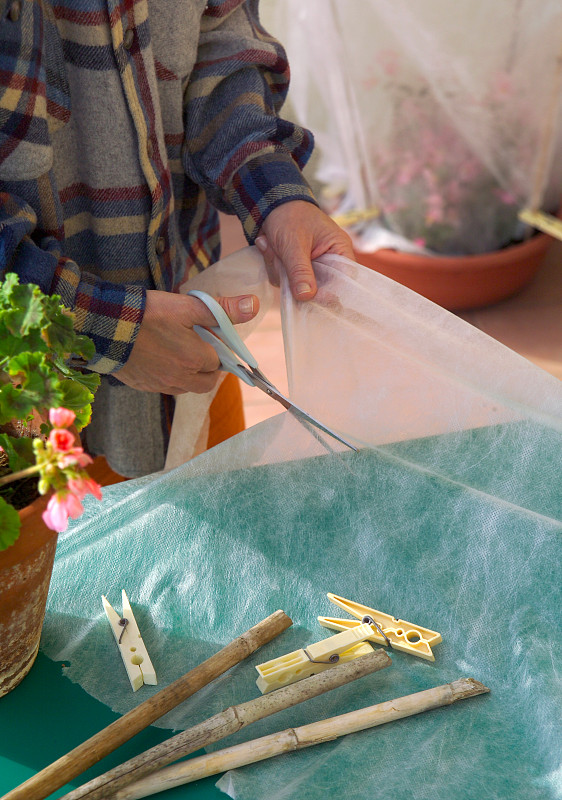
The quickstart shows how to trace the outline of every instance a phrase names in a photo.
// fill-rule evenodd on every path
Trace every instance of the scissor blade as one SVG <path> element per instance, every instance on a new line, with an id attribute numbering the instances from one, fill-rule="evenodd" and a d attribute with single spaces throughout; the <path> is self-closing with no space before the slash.
<path id="1" fill-rule="evenodd" d="M 338 434 L 305 411 L 293 403 L 276 389 L 258 369 L 247 370 L 247 372 L 252 378 L 254 385 L 278 402 L 291 413 L 301 422 L 307 422 L 354 451 L 359 449 L 344 439 Z"/>

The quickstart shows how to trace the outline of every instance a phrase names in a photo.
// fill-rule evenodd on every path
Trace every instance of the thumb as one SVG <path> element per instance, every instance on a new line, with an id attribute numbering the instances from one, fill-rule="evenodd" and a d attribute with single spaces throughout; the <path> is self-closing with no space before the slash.
<path id="1" fill-rule="evenodd" d="M 289 242 L 279 254 L 280 259 L 287 275 L 293 296 L 298 300 L 309 300 L 315 296 L 317 289 L 317 285 L 311 261 L 310 252 L 310 246 L 308 249 L 297 239 Z"/>
<path id="2" fill-rule="evenodd" d="M 237 296 L 215 298 L 219 304 L 227 314 L 233 324 L 237 324 L 249 321 L 255 317 L 259 310 L 259 300 L 257 296 L 250 294 Z M 197 325 L 208 327 L 216 326 L 217 321 L 213 314 L 201 300 L 193 296 L 188 295 L 187 298 L 190 302 L 190 327 Z"/>

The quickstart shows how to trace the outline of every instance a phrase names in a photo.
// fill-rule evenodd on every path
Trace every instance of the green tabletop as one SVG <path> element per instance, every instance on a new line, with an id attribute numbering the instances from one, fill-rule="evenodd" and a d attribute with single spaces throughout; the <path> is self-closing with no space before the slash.
<path id="1" fill-rule="evenodd" d="M 64 677 L 61 663 L 53 662 L 40 652 L 31 671 L 17 688 L 0 700 L 0 730 L 2 734 L 0 748 L 0 795 L 6 793 L 114 721 L 118 715 L 86 693 L 82 688 Z M 173 732 L 151 726 L 70 783 L 51 795 L 55 799 L 122 762 L 168 738 Z M 214 787 L 218 776 L 168 791 L 166 796 L 173 800 L 190 797 L 199 800 L 211 800 L 226 796 Z"/>

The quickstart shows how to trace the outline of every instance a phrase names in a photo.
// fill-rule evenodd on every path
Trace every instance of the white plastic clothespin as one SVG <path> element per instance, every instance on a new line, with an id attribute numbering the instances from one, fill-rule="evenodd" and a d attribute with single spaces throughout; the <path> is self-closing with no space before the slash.
<path id="1" fill-rule="evenodd" d="M 328 617 L 317 617 L 320 624 L 327 628 L 344 631 L 355 629 L 360 625 L 367 623 L 371 626 L 372 633 L 368 640 L 432 661 L 436 660 L 430 647 L 442 641 L 442 637 L 438 632 L 401 620 L 372 608 L 353 602 L 328 592 L 328 597 L 330 601 L 361 621 Z"/>
<path id="2" fill-rule="evenodd" d="M 157 685 L 156 674 L 132 611 L 126 592 L 122 590 L 123 617 L 119 616 L 103 594 L 102 599 L 105 612 L 111 625 L 112 631 L 123 660 L 133 691 L 137 691 L 143 684 L 152 685 Z"/>
<path id="3" fill-rule="evenodd" d="M 356 625 L 351 629 L 310 645 L 305 649 L 300 649 L 256 666 L 259 676 L 256 682 L 258 687 L 263 694 L 290 684 L 328 669 L 338 663 L 345 663 L 373 651 L 372 647 L 364 642 L 373 635 L 370 625 Z"/>

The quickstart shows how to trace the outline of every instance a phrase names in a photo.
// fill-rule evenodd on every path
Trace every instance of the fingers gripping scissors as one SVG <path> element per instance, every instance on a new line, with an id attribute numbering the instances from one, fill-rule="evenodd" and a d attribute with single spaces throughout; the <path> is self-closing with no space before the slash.
<path id="1" fill-rule="evenodd" d="M 218 326 L 207 328 L 197 325 L 192 328 L 202 339 L 214 348 L 220 360 L 222 369 L 237 376 L 248 385 L 258 388 L 278 402 L 301 422 L 308 423 L 355 451 L 358 449 L 339 435 L 293 403 L 279 391 L 265 376 L 258 367 L 257 361 L 245 345 L 235 329 L 227 314 L 217 301 L 205 292 L 198 290 L 192 290 L 187 293 L 197 298 L 203 302 L 214 316 Z"/>

